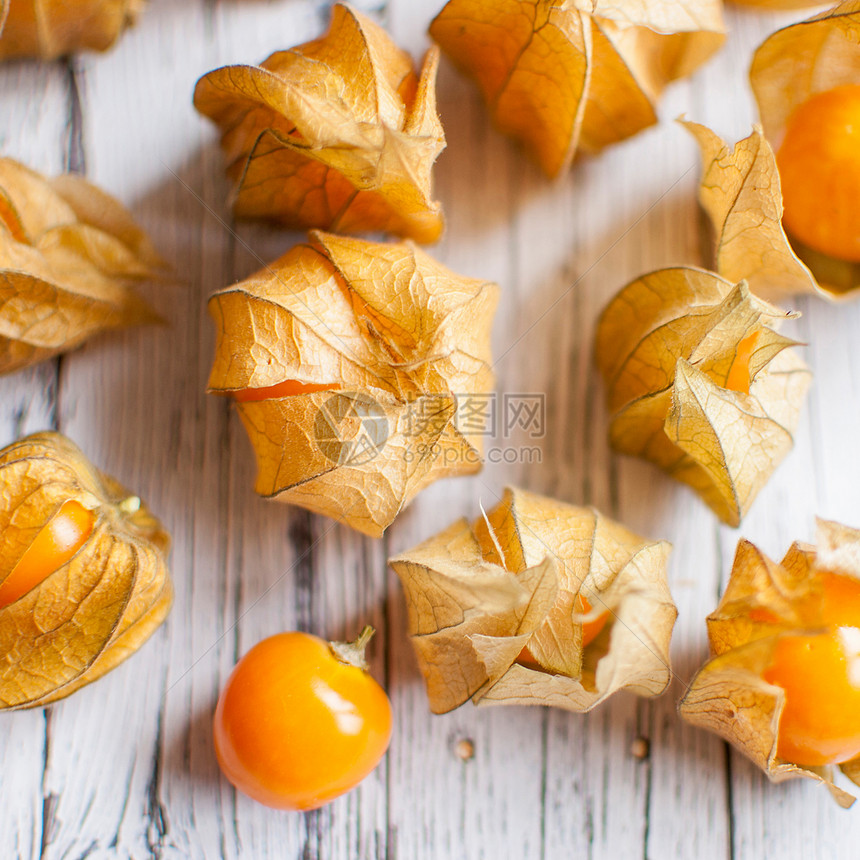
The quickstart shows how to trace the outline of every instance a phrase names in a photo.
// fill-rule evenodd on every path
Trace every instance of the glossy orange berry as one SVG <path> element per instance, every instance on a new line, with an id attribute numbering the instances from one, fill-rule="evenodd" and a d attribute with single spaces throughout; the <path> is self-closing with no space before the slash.
<path id="1" fill-rule="evenodd" d="M 789 233 L 814 250 L 842 260 L 860 262 L 860 219 L 856 216 L 860 195 L 860 83 L 837 87 L 814 95 L 798 107 L 789 118 L 783 141 L 777 154 L 784 204 L 783 222 Z"/>
<path id="2" fill-rule="evenodd" d="M 860 627 L 860 582 L 854 578 L 826 572 L 821 578 L 822 587 L 821 610 L 822 621 L 827 625 L 839 627 Z"/>
<path id="3" fill-rule="evenodd" d="M 756 331 L 739 342 L 735 358 L 728 374 L 725 387 L 730 390 L 736 391 L 740 393 L 749 394 L 751 381 L 750 376 L 750 359 L 758 341 L 760 332 Z"/>
<path id="4" fill-rule="evenodd" d="M 353 788 L 376 767 L 389 745 L 392 721 L 391 705 L 384 691 L 366 670 L 362 652 L 374 630 L 366 628 L 355 644 L 329 643 L 311 634 L 292 632 L 276 635 L 259 642 L 237 664 L 219 698 L 214 719 L 215 750 L 221 769 L 236 788 L 264 805 L 282 809 L 305 810 L 317 808 Z"/>
<path id="5" fill-rule="evenodd" d="M 240 402 L 250 402 L 274 399 L 336 389 L 338 386 L 330 384 L 329 385 L 308 383 L 303 383 L 296 380 L 286 380 L 275 385 L 261 388 L 250 388 L 233 392 L 234 399 Z"/>
<path id="6" fill-rule="evenodd" d="M 827 628 L 820 633 L 808 635 L 785 635 L 778 640 L 771 664 L 763 674 L 764 680 L 785 690 L 785 704 L 779 726 L 778 756 L 783 760 L 806 766 L 819 766 L 846 762 L 860 755 L 860 583 L 852 578 L 826 573 L 822 578 L 821 622 Z"/>
<path id="7" fill-rule="evenodd" d="M 74 500 L 64 502 L 59 510 L 39 532 L 9 574 L 0 585 L 0 609 L 16 601 L 69 561 L 85 543 L 91 533 L 95 520 L 95 514 Z"/>

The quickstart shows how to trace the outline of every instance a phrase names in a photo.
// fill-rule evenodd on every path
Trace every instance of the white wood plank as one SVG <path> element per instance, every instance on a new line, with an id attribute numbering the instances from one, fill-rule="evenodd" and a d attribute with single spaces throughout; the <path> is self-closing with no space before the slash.
<path id="1" fill-rule="evenodd" d="M 47 65 L 22 62 L 0 66 L 0 111 L 4 119 L 0 127 L 0 152 L 50 175 L 61 171 L 65 160 L 64 132 L 69 113 L 67 70 L 62 63 Z M 0 787 L 4 800 L 4 811 L 0 819 L 0 843 L 10 855 L 22 858 L 38 857 L 45 837 L 44 822 L 50 819 L 55 801 L 45 783 L 45 769 L 50 747 L 50 716 L 43 709 L 4 715 L 4 726 L 0 736 Z M 0 378 L 0 445 L 5 446 L 22 435 L 55 427 L 58 361 L 52 362 Z"/>
<path id="2" fill-rule="evenodd" d="M 198 348 L 200 287 L 203 276 L 218 266 L 205 252 L 220 249 L 220 230 L 212 240 L 202 207 L 169 171 L 212 199 L 216 165 L 200 159 L 201 127 L 187 103 L 197 71 L 208 64 L 204 3 L 185 4 L 154 3 L 112 54 L 82 59 L 83 144 L 89 176 L 129 205 L 186 284 L 151 287 L 152 303 L 164 310 L 171 326 L 132 330 L 95 341 L 66 359 L 61 392 L 61 426 L 101 466 L 138 492 L 170 528 L 175 537 L 172 562 L 178 601 L 170 620 L 133 659 L 99 683 L 56 707 L 48 785 L 59 797 L 48 857 L 81 856 L 92 848 L 100 856 L 157 856 L 175 839 L 179 844 L 198 810 L 188 802 L 167 809 L 168 786 L 184 786 L 184 741 L 199 707 L 174 711 L 166 694 L 174 668 L 191 666 L 186 646 L 190 616 L 211 627 L 207 647 L 218 633 L 217 592 L 203 587 L 211 570 L 216 568 L 221 540 L 210 538 L 207 552 L 191 553 L 196 521 L 217 523 L 218 472 L 203 465 L 218 441 L 218 411 L 203 402 L 202 387 L 206 371 Z M 217 826 L 201 828 L 202 841 L 194 846 L 198 856 L 215 854 Z M 217 824 L 216 809 L 209 807 L 206 824 Z M 215 685 L 211 673 L 206 679 L 210 692 Z M 97 769 L 82 765 L 94 759 Z M 189 758 L 198 750 L 191 742 Z M 212 526 L 211 536 L 224 531 Z"/>

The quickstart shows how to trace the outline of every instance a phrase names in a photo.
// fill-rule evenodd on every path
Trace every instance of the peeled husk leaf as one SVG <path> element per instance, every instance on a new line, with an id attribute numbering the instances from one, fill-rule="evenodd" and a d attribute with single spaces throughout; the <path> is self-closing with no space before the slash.
<path id="1" fill-rule="evenodd" d="M 848 808 L 855 798 L 834 785 L 832 767 L 804 767 L 784 761 L 777 756 L 779 722 L 785 700 L 784 690 L 763 680 L 762 675 L 771 662 L 780 635 L 816 633 L 825 626 L 820 614 L 821 574 L 827 572 L 860 579 L 860 532 L 831 521 L 818 520 L 817 546 L 795 543 L 778 564 L 746 540 L 739 541 L 729 583 L 718 607 L 707 621 L 712 658 L 694 678 L 679 708 L 683 719 L 716 733 L 742 751 L 775 782 L 807 776 L 826 783 L 839 804 Z M 851 780 L 860 786 L 860 758 L 838 766 Z"/>
<path id="2" fill-rule="evenodd" d="M 0 610 L 0 709 L 14 709 L 41 706 L 62 698 L 105 674 L 137 650 L 165 618 L 172 602 L 172 588 L 165 560 L 170 540 L 160 524 L 139 501 L 113 479 L 97 471 L 71 441 L 57 433 L 39 433 L 23 439 L 0 451 L 0 582 L 4 581 L 41 529 L 68 500 L 75 500 L 96 515 L 92 533 L 73 558 L 20 598 Z"/>
<path id="3" fill-rule="evenodd" d="M 129 284 L 158 277 L 165 268 L 145 235 L 117 201 L 77 176 L 65 175 L 49 180 L 13 160 L 0 158 L 0 373 L 15 371 L 74 348 L 90 337 L 104 330 L 156 321 L 160 319 L 131 288 Z"/>
<path id="4" fill-rule="evenodd" d="M 5 0 L 0 9 L 0 59 L 35 57 L 48 60 L 83 50 L 105 51 L 111 47 L 127 27 L 133 25 L 145 4 L 145 0 Z M 1 23 L 5 13 L 5 24 Z"/>
<path id="5" fill-rule="evenodd" d="M 755 293 L 772 300 L 780 300 L 795 294 L 814 294 L 830 300 L 846 297 L 860 281 L 858 265 L 836 260 L 788 238 L 782 225 L 783 203 L 776 157 L 761 128 L 756 126 L 750 136 L 731 147 L 707 127 L 683 121 L 701 147 L 704 170 L 699 192 L 700 202 L 714 225 L 716 266 L 718 272 L 731 280 L 745 279 Z"/>
<path id="6" fill-rule="evenodd" d="M 829 293 L 820 286 L 811 272 L 794 252 L 782 226 L 783 207 L 779 176 L 774 152 L 760 127 L 755 127 L 751 135 L 731 147 L 707 127 L 691 122 L 681 122 L 696 139 L 701 149 L 703 171 L 698 197 L 715 228 L 715 270 L 730 281 L 745 280 L 755 294 L 775 301 L 792 294 L 815 293 L 829 297 Z"/>
<path id="7" fill-rule="evenodd" d="M 329 386 L 329 390 L 236 403 L 254 448 L 258 466 L 256 492 L 338 519 L 367 534 L 378 537 L 416 493 L 439 477 L 473 473 L 481 469 L 485 420 L 475 421 L 474 406 L 487 403 L 493 385 L 489 334 L 499 292 L 495 284 L 456 275 L 410 243 L 381 244 L 312 231 L 308 243 L 298 245 L 266 269 L 209 299 L 209 310 L 217 329 L 216 355 L 209 381 L 209 392 L 236 394 L 293 380 L 305 385 Z"/>
<path id="8" fill-rule="evenodd" d="M 569 167 L 578 149 L 590 153 L 628 137 L 657 122 L 656 104 L 667 83 L 690 74 L 722 45 L 724 37 L 720 3 L 715 0 L 694 0 L 685 3 L 615 0 L 450 0 L 430 25 L 430 34 L 458 67 L 478 83 L 495 125 L 503 132 L 519 140 L 548 176 L 556 176 Z"/>
<path id="9" fill-rule="evenodd" d="M 849 0 L 822 12 L 805 21 L 790 25 L 771 35 L 756 51 L 750 70 L 750 80 L 758 105 L 764 132 L 774 149 L 778 150 L 785 132 L 787 122 L 794 110 L 814 95 L 847 84 L 860 84 L 860 0 Z M 854 293 L 860 285 L 860 264 L 843 261 L 813 250 L 792 239 L 796 251 L 813 272 L 817 281 L 814 291 L 828 299 L 844 298 Z"/>
<path id="10" fill-rule="evenodd" d="M 671 545 L 642 538 L 590 508 L 576 507 L 516 489 L 507 489 L 500 505 L 470 526 L 464 519 L 433 538 L 389 561 L 401 580 L 407 599 L 409 632 L 426 684 L 431 710 L 445 714 L 471 698 L 475 704 L 534 704 L 555 706 L 578 712 L 588 711 L 617 690 L 625 689 L 644 696 L 657 696 L 667 687 L 671 676 L 668 648 L 677 612 L 666 583 L 666 564 Z M 582 647 L 582 624 L 606 613 L 610 616 L 603 630 L 586 648 Z M 516 661 L 526 646 L 540 668 L 531 668 Z M 585 596 L 592 610 L 585 615 L 577 611 L 577 595 Z"/>
<path id="11" fill-rule="evenodd" d="M 641 277 L 622 289 L 604 310 L 597 328 L 595 356 L 607 389 L 611 445 L 616 451 L 650 460 L 673 477 L 691 486 L 724 522 L 736 527 L 778 464 L 792 448 L 794 428 L 812 375 L 791 347 L 797 344 L 773 330 L 778 321 L 795 317 L 755 297 L 744 282 L 734 285 L 713 273 L 694 268 L 681 267 L 660 270 Z M 736 374 L 735 361 L 750 337 L 754 339 L 749 361 L 749 391 L 727 387 Z"/>
<path id="12" fill-rule="evenodd" d="M 195 107 L 219 126 L 228 175 L 235 184 L 234 213 L 240 217 L 273 219 L 293 228 L 322 228 L 348 233 L 383 230 L 424 243 L 437 240 L 444 225 L 439 204 L 431 199 L 432 166 L 446 144 L 436 110 L 435 85 L 439 51 L 429 50 L 419 76 L 415 76 L 411 58 L 397 47 L 379 26 L 347 5 L 336 4 L 329 32 L 320 39 L 272 55 L 259 66 L 228 66 L 208 73 L 198 81 L 194 97 Z"/>
<path id="13" fill-rule="evenodd" d="M 813 95 L 842 85 L 860 83 L 860 0 L 848 0 L 824 11 L 807 20 L 790 25 L 774 33 L 756 50 L 750 69 L 750 80 L 758 105 L 764 132 L 776 149 L 780 145 L 790 114 Z"/>

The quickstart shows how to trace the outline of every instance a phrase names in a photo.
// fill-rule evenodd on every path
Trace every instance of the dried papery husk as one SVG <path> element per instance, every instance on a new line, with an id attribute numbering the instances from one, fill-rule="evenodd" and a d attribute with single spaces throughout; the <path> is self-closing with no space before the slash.
<path id="1" fill-rule="evenodd" d="M 127 27 L 133 25 L 145 5 L 145 0 L 7 0 L 0 7 L 0 59 L 34 57 L 49 60 L 83 50 L 104 51 L 111 48 Z M 5 11 L 5 22 L 1 21 Z"/>
<path id="2" fill-rule="evenodd" d="M 697 140 L 702 152 L 703 174 L 699 190 L 699 199 L 715 229 L 715 267 L 719 273 L 730 280 L 746 280 L 755 293 L 771 300 L 782 300 L 791 295 L 814 294 L 829 300 L 836 300 L 848 296 L 860 279 L 856 277 L 857 265 L 833 259 L 812 250 L 788 237 L 782 225 L 783 203 L 776 157 L 760 126 L 754 127 L 752 134 L 731 147 L 707 127 L 691 122 L 681 122 Z"/>
<path id="3" fill-rule="evenodd" d="M 56 433 L 40 433 L 25 438 L 0 451 L 0 583 L 5 580 L 36 536 L 67 501 L 75 501 L 94 514 L 93 530 L 74 556 L 21 597 L 0 609 L 0 710 L 41 706 L 65 697 L 109 671 L 137 650 L 166 617 L 172 601 L 172 587 L 165 560 L 170 538 L 144 505 L 113 479 L 96 470 L 72 441 Z"/>
<path id="4" fill-rule="evenodd" d="M 788 295 L 809 293 L 830 296 L 818 283 L 813 274 L 794 252 L 782 226 L 783 204 L 778 170 L 773 150 L 759 127 L 755 127 L 751 135 L 731 147 L 707 127 L 691 122 L 681 122 L 695 138 L 701 149 L 703 172 L 698 196 L 715 229 L 715 268 L 720 275 L 734 282 L 745 280 L 756 295 L 773 300 L 783 299 Z"/>
<path id="5" fill-rule="evenodd" d="M 534 704 L 555 706 L 578 712 L 588 711 L 618 690 L 625 689 L 644 696 L 658 696 L 671 678 L 668 650 L 676 612 L 666 581 L 666 564 L 671 545 L 642 538 L 590 508 L 577 507 L 516 489 L 506 489 L 501 503 L 471 526 L 464 520 L 389 561 L 401 580 L 407 599 L 410 637 L 425 679 L 431 710 L 444 714 L 470 699 L 477 704 Z M 583 624 L 606 614 L 607 622 L 597 637 L 583 649 Z M 591 609 L 586 613 L 577 610 L 577 597 L 585 597 Z M 529 666 L 517 661 L 526 646 L 531 656 Z"/>
<path id="6" fill-rule="evenodd" d="M 764 132 L 776 150 L 780 146 L 788 119 L 795 109 L 815 94 L 846 84 L 860 83 L 860 0 L 849 0 L 831 7 L 804 21 L 792 24 L 775 32 L 756 49 L 750 69 L 750 80 L 757 103 Z"/>
<path id="7" fill-rule="evenodd" d="M 778 758 L 779 724 L 786 699 L 781 687 L 766 682 L 762 676 L 771 663 L 780 635 L 819 633 L 825 625 L 821 615 L 822 573 L 835 573 L 860 580 L 860 532 L 833 522 L 818 520 L 817 546 L 795 543 L 779 563 L 773 561 L 746 539 L 738 543 L 730 580 L 717 609 L 707 619 L 712 656 L 691 683 L 679 709 L 682 717 L 688 722 L 714 732 L 733 744 L 776 782 L 806 776 L 825 783 L 837 801 L 844 807 L 852 806 L 854 797 L 833 784 L 833 767 L 804 767 Z M 860 758 L 838 766 L 851 780 L 860 786 Z"/>
<path id="8" fill-rule="evenodd" d="M 714 273 L 695 268 L 681 267 L 656 271 L 639 278 L 621 290 L 603 311 L 596 333 L 595 357 L 605 383 L 610 417 L 610 443 L 615 450 L 652 461 L 673 477 L 691 486 L 725 523 L 736 527 L 778 464 L 793 447 L 793 434 L 812 374 L 792 348 L 796 343 L 778 333 L 773 326 L 793 316 L 755 297 L 744 283 L 734 285 Z"/>
<path id="9" fill-rule="evenodd" d="M 430 50 L 417 77 L 410 57 L 398 48 L 378 25 L 347 5 L 335 4 L 329 32 L 320 39 L 275 53 L 259 66 L 230 66 L 212 71 L 199 80 L 194 94 L 194 106 L 218 125 L 230 179 L 235 183 L 233 209 L 238 217 L 273 219 L 293 228 L 319 228 L 348 233 L 383 230 L 424 243 L 437 241 L 444 225 L 439 204 L 432 200 L 432 167 L 446 143 L 436 110 L 435 85 L 439 51 Z"/>
<path id="10" fill-rule="evenodd" d="M 663 88 L 671 81 L 690 74 L 722 45 L 724 37 L 720 3 L 712 0 L 678 3 L 648 2 L 632 3 L 621 0 L 450 0 L 430 25 L 430 35 L 459 68 L 478 83 L 493 120 L 499 130 L 519 140 L 548 176 L 557 176 L 569 166 L 577 151 L 593 152 L 628 137 L 657 122 L 656 105 Z"/>
<path id="11" fill-rule="evenodd" d="M 217 328 L 216 355 L 209 382 L 209 392 L 236 395 L 238 410 L 258 457 L 257 493 L 339 519 L 367 534 L 379 536 L 417 492 L 439 477 L 473 473 L 481 469 L 484 435 L 493 382 L 489 332 L 499 293 L 496 284 L 459 276 L 410 243 L 384 244 L 312 232 L 307 244 L 298 245 L 266 269 L 209 299 L 209 309 Z M 268 396 L 266 389 L 292 381 L 305 387 L 298 394 Z"/>
<path id="12" fill-rule="evenodd" d="M 750 69 L 750 80 L 758 106 L 764 133 L 777 152 L 783 140 L 789 116 L 812 96 L 846 84 L 860 84 L 860 1 L 850 0 L 838 4 L 804 21 L 790 25 L 772 34 L 756 51 Z M 792 237 L 792 244 L 799 257 L 810 267 L 815 279 L 811 289 L 826 299 L 852 298 L 860 284 L 860 264 L 839 260 L 812 249 Z M 775 164 L 768 170 L 775 173 Z"/>
<path id="13" fill-rule="evenodd" d="M 139 229 L 127 211 L 114 199 L 81 178 L 69 174 L 49 180 L 12 159 L 0 159 L 0 373 L 11 372 L 72 349 L 101 331 L 160 320 L 156 313 L 131 289 L 131 284 L 160 277 L 166 269 L 145 234 Z"/>

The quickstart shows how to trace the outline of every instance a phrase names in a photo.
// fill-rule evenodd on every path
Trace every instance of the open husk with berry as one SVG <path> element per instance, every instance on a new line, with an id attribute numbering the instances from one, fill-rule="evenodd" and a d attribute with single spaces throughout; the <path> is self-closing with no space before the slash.
<path id="1" fill-rule="evenodd" d="M 737 526 L 772 473 L 793 447 L 793 435 L 812 375 L 794 349 L 795 342 L 776 331 L 781 321 L 795 317 L 755 297 L 745 283 L 734 284 L 706 270 L 680 267 L 656 271 L 633 281 L 611 300 L 599 320 L 594 354 L 606 387 L 610 443 L 617 452 L 644 458 L 691 487 L 726 524 Z"/>
<path id="2" fill-rule="evenodd" d="M 728 585 L 716 611 L 707 620 L 712 657 L 694 678 L 679 708 L 683 718 L 728 740 L 776 782 L 803 776 L 825 782 L 840 805 L 850 806 L 855 798 L 833 784 L 834 767 L 860 785 L 860 687 L 856 684 L 860 666 L 860 531 L 819 519 L 816 546 L 795 543 L 778 564 L 745 539 L 739 543 Z"/>
<path id="3" fill-rule="evenodd" d="M 71 441 L 54 432 L 28 436 L 0 451 L 0 654 L 0 709 L 38 707 L 62 698 L 105 674 L 136 651 L 165 618 L 172 602 L 172 586 L 165 560 L 170 538 L 137 496 L 94 468 Z"/>
<path id="4" fill-rule="evenodd" d="M 860 283 L 860 224 L 855 213 L 860 191 L 860 3 L 851 0 L 773 33 L 756 51 L 749 73 L 762 124 L 732 148 L 706 127 L 685 123 L 701 147 L 704 168 L 700 191 L 701 203 L 713 223 L 716 243 L 716 271 L 730 280 L 746 279 L 756 294 L 777 300 L 793 294 L 815 294 L 831 301 L 853 296 Z"/>
<path id="5" fill-rule="evenodd" d="M 586 712 L 622 688 L 644 696 L 656 696 L 666 688 L 671 676 L 668 652 L 676 611 L 665 578 L 670 544 L 642 538 L 591 508 L 577 507 L 517 489 L 507 489 L 499 505 L 470 525 L 465 520 L 390 560 L 406 593 L 411 641 L 425 679 L 431 710 L 444 714 L 471 699 L 476 704 L 533 704 L 554 706 L 577 712 Z"/>

